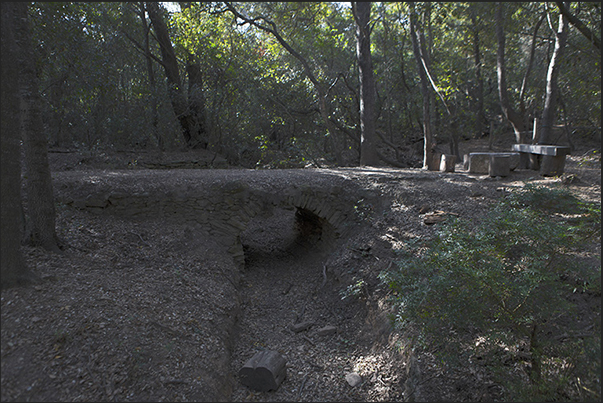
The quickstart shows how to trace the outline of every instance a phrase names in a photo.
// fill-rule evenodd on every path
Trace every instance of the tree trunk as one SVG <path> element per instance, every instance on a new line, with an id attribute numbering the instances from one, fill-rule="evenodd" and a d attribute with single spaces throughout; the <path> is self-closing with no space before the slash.
<path id="1" fill-rule="evenodd" d="M 505 117 L 511 124 L 514 130 L 516 141 L 518 143 L 525 143 L 526 139 L 524 129 L 524 124 L 522 116 L 511 107 L 507 92 L 506 81 L 505 56 L 505 36 L 503 26 L 503 13 L 502 11 L 503 3 L 499 2 L 498 1 L 496 11 L 496 34 L 498 43 L 497 54 L 497 72 L 499 95 L 502 110 Z"/>
<path id="2" fill-rule="evenodd" d="M 152 23 L 157 40 L 159 43 L 162 56 L 163 66 L 165 71 L 168 84 L 168 91 L 174 112 L 181 126 L 184 139 L 188 147 L 193 148 L 203 146 L 204 142 L 201 140 L 202 134 L 200 131 L 201 126 L 196 123 L 198 119 L 191 110 L 184 92 L 179 72 L 179 68 L 177 59 L 170 39 L 168 30 L 161 14 L 159 3 L 155 2 L 145 2 L 146 8 Z"/>
<path id="3" fill-rule="evenodd" d="M 475 130 L 476 132 L 474 138 L 480 138 L 484 132 L 484 122 L 486 121 L 484 111 L 483 102 L 483 80 L 481 72 L 481 56 L 480 51 L 479 30 L 475 5 L 470 3 L 470 11 L 473 34 L 473 45 L 474 55 L 475 73 L 477 89 L 476 90 L 476 97 L 477 105 L 475 113 L 476 125 Z"/>
<path id="4" fill-rule="evenodd" d="M 1 236 L 0 241 L 1 247 L 0 256 L 1 260 L 0 285 L 2 289 L 14 286 L 26 284 L 33 278 L 31 273 L 23 258 L 21 247 L 21 186 L 20 181 L 21 175 L 20 154 L 20 128 L 18 84 L 19 68 L 17 61 L 16 46 L 13 23 L 15 19 L 15 15 L 13 11 L 13 3 L 3 1 L 0 5 L 1 29 L 1 77 L 0 81 L 1 89 L 1 128 L 0 133 L 1 147 L 0 172 L 1 190 Z"/>
<path id="5" fill-rule="evenodd" d="M 374 80 L 370 46 L 370 17 L 372 2 L 352 2 L 352 8 L 357 27 L 356 31 L 357 45 L 357 59 L 359 68 L 360 84 L 360 114 L 361 132 L 360 155 L 360 166 L 374 166 L 379 164 L 379 157 L 376 150 L 375 137 L 375 84 Z"/>
<path id="6" fill-rule="evenodd" d="M 560 66 L 560 61 L 567 38 L 566 19 L 564 15 L 560 14 L 559 19 L 559 23 L 556 35 L 555 47 L 548 66 L 545 103 L 541 120 L 541 126 L 538 135 L 537 144 L 550 144 L 552 133 L 552 128 L 555 119 L 559 92 L 557 82 Z"/>
<path id="7" fill-rule="evenodd" d="M 411 17 L 410 30 L 413 47 L 413 52 L 416 60 L 420 78 L 423 103 L 423 114 L 424 152 L 423 165 L 423 169 L 435 170 L 435 165 L 433 159 L 435 145 L 433 143 L 430 121 L 430 103 L 427 78 L 421 57 L 420 42 L 418 31 L 417 21 L 413 3 L 411 3 Z"/>
<path id="8" fill-rule="evenodd" d="M 55 224 L 56 216 L 52 183 L 48 159 L 48 141 L 44 131 L 44 125 L 41 112 L 41 98 L 39 92 L 35 61 L 29 23 L 27 4 L 18 2 L 13 6 L 16 17 L 14 26 L 19 48 L 18 58 L 20 67 L 19 82 L 20 86 L 21 126 L 25 156 L 26 173 L 27 207 L 29 218 L 26 237 L 27 242 L 56 252 L 60 251 Z"/>
<path id="9" fill-rule="evenodd" d="M 196 144 L 193 145 L 194 148 L 202 147 L 201 148 L 207 149 L 209 143 L 207 134 L 208 132 L 207 128 L 205 99 L 203 91 L 203 78 L 200 65 L 197 60 L 197 56 L 189 53 L 187 59 L 186 71 L 188 80 L 188 101 L 190 125 L 194 133 L 197 133 Z M 181 2 L 180 4 L 183 11 L 191 7 L 191 3 L 187 2 Z"/>
<path id="10" fill-rule="evenodd" d="M 151 94 L 151 114 L 153 135 L 156 139 L 160 150 L 163 151 L 165 147 L 164 144 L 163 137 L 158 129 L 158 120 L 159 122 L 157 99 L 157 91 L 156 80 L 153 65 L 153 60 L 150 48 L 150 27 L 147 21 L 144 3 L 139 1 L 137 10 L 138 16 L 141 22 L 144 38 L 144 50 L 148 77 Z"/>
<path id="11" fill-rule="evenodd" d="M 458 147 L 458 142 L 456 134 L 457 128 L 456 120 L 447 104 L 436 83 L 437 77 L 431 73 L 430 64 L 430 52 L 426 50 L 424 45 L 425 41 L 425 37 L 420 29 L 415 29 L 418 45 L 420 64 L 419 69 L 422 69 L 426 78 L 436 94 L 442 102 L 450 119 L 449 127 L 450 143 L 450 153 L 460 158 Z M 439 122 L 439 117 L 438 106 L 432 93 L 428 91 L 430 109 L 434 110 L 434 126 L 438 128 Z M 435 170 L 439 169 L 440 161 L 431 159 L 430 160 L 433 166 L 430 166 L 429 169 Z M 432 149 L 434 149 L 436 141 L 432 139 Z M 430 108 L 432 104 L 434 108 Z"/>
<path id="12" fill-rule="evenodd" d="M 194 56 L 189 54 L 186 69 L 188 80 L 188 98 L 190 126 L 193 132 L 197 134 L 195 143 L 192 148 L 202 148 L 207 149 L 208 145 L 208 140 L 206 136 L 207 132 L 205 114 L 205 100 L 203 92 L 203 78 L 200 66 L 198 62 L 194 62 Z"/>
<path id="13" fill-rule="evenodd" d="M 545 17 L 545 14 L 543 14 L 535 25 L 533 34 L 532 35 L 532 39 L 527 69 L 522 81 L 522 84 L 519 95 L 520 113 L 526 119 L 525 106 L 525 97 L 527 85 L 527 82 L 531 72 L 533 64 L 535 52 L 537 35 L 539 29 Z M 526 126 L 529 127 L 530 122 L 524 121 Z"/>

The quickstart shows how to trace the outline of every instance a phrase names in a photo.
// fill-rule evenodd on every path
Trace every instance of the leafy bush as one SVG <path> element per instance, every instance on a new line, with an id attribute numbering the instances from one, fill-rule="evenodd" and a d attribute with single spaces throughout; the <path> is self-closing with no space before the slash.
<path id="1" fill-rule="evenodd" d="M 384 271 L 379 277 L 393 290 L 396 313 L 395 322 L 399 327 L 411 326 L 418 329 L 418 341 L 425 347 L 437 352 L 445 363 L 453 363 L 472 358 L 483 360 L 515 399 L 522 401 L 535 400 L 583 399 L 575 396 L 577 389 L 591 399 L 600 396 L 600 354 L 593 355 L 593 349 L 600 351 L 600 314 L 585 333 L 577 320 L 577 304 L 572 295 L 583 293 L 600 294 L 600 256 L 597 267 L 581 264 L 578 255 L 587 239 L 600 238 L 600 205 L 584 203 L 563 189 L 526 186 L 524 191 L 516 193 L 494 206 L 479 225 L 454 217 L 449 218 L 436 236 L 425 244 L 409 242 L 395 270 Z M 517 367 L 527 369 L 528 382 L 518 374 Z M 573 393 L 569 393 L 571 381 L 581 385 L 572 387 Z M 562 344 L 558 333 L 565 333 Z"/>

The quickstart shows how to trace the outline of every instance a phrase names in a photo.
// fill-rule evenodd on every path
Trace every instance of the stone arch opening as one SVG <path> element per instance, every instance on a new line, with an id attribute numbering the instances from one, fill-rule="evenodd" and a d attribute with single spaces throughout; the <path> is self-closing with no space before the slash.
<path id="1" fill-rule="evenodd" d="M 297 257 L 302 258 L 319 253 L 325 250 L 336 235 L 333 226 L 324 218 L 305 208 L 288 206 L 289 207 L 275 207 L 270 215 L 259 215 L 251 219 L 247 224 L 246 229 L 241 232 L 240 239 L 244 254 L 245 265 L 248 266 L 259 260 Z"/>
<path id="2" fill-rule="evenodd" d="M 335 238 L 336 234 L 335 230 L 328 220 L 319 216 L 309 209 L 297 207 L 295 214 L 295 225 L 300 241 L 312 246 L 324 246 L 329 244 Z"/>

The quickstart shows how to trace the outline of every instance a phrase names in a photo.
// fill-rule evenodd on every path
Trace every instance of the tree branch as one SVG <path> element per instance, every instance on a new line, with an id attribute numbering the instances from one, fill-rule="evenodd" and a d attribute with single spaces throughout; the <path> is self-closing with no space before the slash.
<path id="1" fill-rule="evenodd" d="M 125 31 L 121 31 L 126 37 L 128 39 L 132 42 L 137 50 L 146 57 L 147 55 L 145 50 L 143 46 L 126 32 Z M 164 67 L 165 67 L 163 61 L 151 53 L 148 55 L 155 61 Z"/>
<path id="2" fill-rule="evenodd" d="M 570 13 L 568 9 L 565 7 L 564 3 L 560 1 L 556 1 L 555 3 L 559 9 L 560 12 L 566 17 L 568 21 L 578 29 L 600 52 L 601 48 L 600 40 L 582 21 Z"/>
<path id="3" fill-rule="evenodd" d="M 526 87 L 527 85 L 527 81 L 532 69 L 534 57 L 535 52 L 536 44 L 537 33 L 546 16 L 547 15 L 543 13 L 538 21 L 535 26 L 534 29 L 530 51 L 530 54 L 528 62 L 528 66 L 525 74 L 523 78 L 519 96 L 520 102 L 523 105 Z"/>
<path id="4" fill-rule="evenodd" d="M 304 69 L 304 71 L 316 88 L 321 96 L 325 95 L 321 89 L 322 87 L 314 75 L 307 61 L 294 49 L 286 42 L 278 32 L 275 23 L 262 16 L 257 17 L 252 19 L 241 14 L 228 2 L 224 2 L 229 11 L 236 17 L 244 21 L 244 23 L 239 25 L 249 24 L 273 35 L 282 46 L 293 56 L 300 61 Z M 268 27 L 257 22 L 261 20 L 263 21 L 271 27 Z"/>

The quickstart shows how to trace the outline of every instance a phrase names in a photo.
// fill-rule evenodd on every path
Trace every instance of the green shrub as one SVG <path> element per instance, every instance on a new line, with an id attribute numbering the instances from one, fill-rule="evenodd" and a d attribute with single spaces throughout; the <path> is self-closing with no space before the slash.
<path id="1" fill-rule="evenodd" d="M 572 386 L 574 393 L 567 394 L 571 383 L 582 382 L 580 392 L 593 391 L 586 399 L 600 396 L 600 356 L 588 352 L 600 344 L 600 322 L 596 322 L 587 334 L 572 335 L 580 333 L 576 319 L 578 312 L 572 294 L 586 292 L 600 294 L 600 256 L 596 267 L 581 264 L 576 254 L 584 245 L 585 240 L 600 236 L 600 205 L 582 203 L 566 190 L 527 186 L 524 191 L 515 193 L 495 206 L 477 226 L 460 218 L 451 217 L 433 239 L 423 244 L 409 242 L 395 269 L 383 272 L 380 277 L 393 290 L 397 327 L 411 326 L 419 331 L 418 341 L 425 347 L 437 353 L 445 363 L 452 364 L 471 358 L 478 358 L 483 360 L 513 398 L 521 401 L 582 399 L 576 396 L 576 386 Z M 579 378 L 590 368 L 599 368 L 598 372 L 591 371 L 589 380 Z M 555 332 L 568 334 L 561 345 Z M 527 368 L 528 385 L 518 369 Z M 598 380 L 593 380 L 593 373 L 599 374 Z"/>

